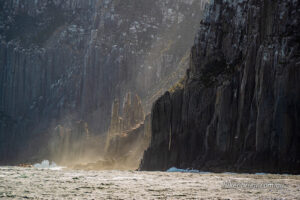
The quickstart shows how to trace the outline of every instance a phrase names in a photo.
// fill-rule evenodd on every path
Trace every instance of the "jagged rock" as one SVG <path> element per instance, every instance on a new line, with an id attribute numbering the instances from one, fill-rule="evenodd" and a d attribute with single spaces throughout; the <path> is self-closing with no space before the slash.
<path id="1" fill-rule="evenodd" d="M 123 109 L 123 125 L 122 127 L 123 131 L 126 131 L 131 129 L 140 123 L 144 121 L 145 117 L 141 101 L 138 95 L 133 96 L 130 92 L 126 96 L 125 103 Z"/>
<path id="2" fill-rule="evenodd" d="M 207 12 L 191 50 L 190 65 L 183 89 L 178 89 L 173 93 L 167 93 L 155 102 L 152 111 L 152 138 L 150 147 L 145 153 L 140 168 L 144 170 L 164 170 L 174 166 L 180 168 L 195 168 L 214 171 L 240 171 L 255 172 L 260 171 L 282 173 L 300 173 L 300 129 L 299 125 L 300 109 L 300 75 L 299 14 L 300 2 L 291 0 L 261 1 L 229 0 L 214 0 Z"/>
<path id="3" fill-rule="evenodd" d="M 119 101 L 116 99 L 113 104 L 112 109 L 111 121 L 109 129 L 109 133 L 110 137 L 112 137 L 122 132 L 122 126 L 123 122 L 122 119 L 119 114 L 120 104 L 119 106 Z"/>
<path id="4" fill-rule="evenodd" d="M 111 138 L 106 142 L 108 142 L 107 147 L 105 159 L 109 160 L 113 160 L 114 161 L 110 168 L 111 169 L 137 169 L 143 156 L 144 151 L 146 150 L 149 145 L 151 138 L 151 127 L 150 114 L 145 119 L 145 121 L 141 123 L 137 126 L 126 132 L 123 132 L 123 134 L 117 135 Z"/>
<path id="5" fill-rule="evenodd" d="M 144 150 L 148 147 L 151 137 L 150 116 L 145 117 L 141 101 L 138 95 L 132 95 L 131 93 L 127 93 L 124 102 L 122 117 L 120 117 L 119 112 L 119 102 L 116 98 L 113 105 L 112 110 L 111 124 L 107 135 L 106 146 L 106 159 L 114 159 L 114 165 L 122 164 L 124 168 L 124 166 L 128 166 L 132 167 L 137 168 L 142 157 Z"/>
<path id="6" fill-rule="evenodd" d="M 120 106 L 119 101 L 120 100 L 116 99 L 115 100 L 112 107 L 111 121 L 108 133 L 108 138 L 110 138 L 123 133 L 129 131 L 137 126 L 145 120 L 145 116 L 142 105 L 141 101 L 138 95 L 133 96 L 131 93 L 127 93 L 124 102 L 122 117 L 120 116 L 119 112 Z"/>

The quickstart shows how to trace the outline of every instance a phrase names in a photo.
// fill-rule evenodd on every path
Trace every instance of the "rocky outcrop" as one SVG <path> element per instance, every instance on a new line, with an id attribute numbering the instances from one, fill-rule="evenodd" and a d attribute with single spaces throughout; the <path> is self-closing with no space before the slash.
<path id="1" fill-rule="evenodd" d="M 142 103 L 138 95 L 132 95 L 132 93 L 127 93 L 124 102 L 122 111 L 122 115 L 119 114 L 120 104 L 118 99 L 115 100 L 112 107 L 112 111 L 111 122 L 109 130 L 107 134 L 105 153 L 105 158 L 109 160 L 114 160 L 114 166 L 118 168 L 117 166 L 122 165 L 123 168 L 127 166 L 127 167 L 137 169 L 143 154 L 143 153 L 148 146 L 150 141 L 151 136 L 150 115 L 148 115 L 145 119 L 145 115 L 142 107 Z"/>
<path id="2" fill-rule="evenodd" d="M 126 93 L 126 97 L 124 100 L 124 104 L 122 107 L 122 116 L 119 112 L 120 106 L 119 100 L 117 99 L 116 98 L 112 106 L 112 110 L 110 126 L 109 128 L 107 137 L 110 138 L 117 135 L 121 135 L 123 133 L 131 130 L 135 128 L 145 120 L 145 116 L 140 98 L 138 95 L 134 95 L 134 96 L 130 93 Z"/>
<path id="3" fill-rule="evenodd" d="M 145 117 L 145 116 L 140 98 L 138 95 L 134 95 L 134 96 L 130 93 L 129 92 L 126 96 L 126 97 L 122 114 L 123 114 L 123 119 L 122 132 L 130 130 L 135 127 L 139 124 L 144 121 Z"/>
<path id="4" fill-rule="evenodd" d="M 39 157 L 47 157 L 47 153 L 43 150 L 51 136 L 52 129 L 66 120 L 77 121 L 82 120 L 88 123 L 90 134 L 98 136 L 108 131 L 112 104 L 115 98 L 123 98 L 127 91 L 135 91 L 144 100 L 144 106 L 147 110 L 155 99 L 149 97 L 162 93 L 157 85 L 167 89 L 175 80 L 183 74 L 186 64 L 178 65 L 192 44 L 192 36 L 195 32 L 206 1 L 158 0 L 140 2 L 136 0 L 66 0 L 30 0 L 26 1 L 12 0 L 0 1 L 0 110 L 12 123 L 0 118 L 0 136 L 1 142 L 0 163 L 11 163 L 26 158 L 30 159 L 38 152 L 45 152 Z M 178 71 L 172 77 L 169 71 Z"/>
<path id="5" fill-rule="evenodd" d="M 128 131 L 123 133 L 124 134 L 117 135 L 107 140 L 107 150 L 105 155 L 105 159 L 113 162 L 110 166 L 110 169 L 137 169 L 143 156 L 143 152 L 148 148 L 151 138 L 151 126 L 150 115 L 148 115 L 145 120 L 145 121 L 140 124 L 136 127 Z"/>
<path id="6" fill-rule="evenodd" d="M 114 136 L 122 132 L 123 119 L 120 117 L 119 112 L 120 106 L 118 98 L 117 100 L 116 98 L 112 106 L 112 110 L 110 126 L 109 128 L 108 135 L 109 138 Z"/>
<path id="7" fill-rule="evenodd" d="M 152 138 L 150 147 L 145 153 L 140 168 L 144 170 L 163 170 L 175 166 L 179 168 L 195 168 L 203 170 L 220 171 L 230 171 L 300 173 L 300 129 L 299 125 L 300 113 L 300 51 L 299 38 L 300 34 L 299 23 L 300 18 L 299 11 L 300 5 L 298 1 L 272 0 L 259 1 L 251 0 L 214 0 L 207 11 L 205 19 L 201 21 L 200 29 L 191 50 L 190 63 L 183 89 L 178 88 L 172 92 L 167 92 L 155 102 L 152 111 Z"/>

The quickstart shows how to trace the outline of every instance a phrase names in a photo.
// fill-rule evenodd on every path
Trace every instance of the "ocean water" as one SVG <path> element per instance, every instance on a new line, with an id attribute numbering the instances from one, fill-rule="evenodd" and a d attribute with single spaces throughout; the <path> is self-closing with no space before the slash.
<path id="1" fill-rule="evenodd" d="M 49 162 L 45 162 L 30 168 L 14 167 L 0 167 L 0 198 L 3 199 L 103 199 L 205 199 L 296 199 L 300 197 L 300 176 L 286 175 L 262 174 L 256 175 L 223 173 L 225 174 L 205 173 L 201 173 L 178 170 L 173 169 L 172 172 L 151 172 L 129 171 L 93 171 L 75 170 L 59 167 Z"/>

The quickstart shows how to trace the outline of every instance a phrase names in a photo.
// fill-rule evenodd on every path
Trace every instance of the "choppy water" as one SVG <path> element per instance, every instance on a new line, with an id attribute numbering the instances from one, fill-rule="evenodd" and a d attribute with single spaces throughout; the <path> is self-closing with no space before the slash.
<path id="1" fill-rule="evenodd" d="M 39 169 L 35 168 L 5 167 L 0 167 L 0 198 L 7 199 L 20 199 L 24 198 L 31 199 L 202 199 L 296 199 L 300 197 L 300 177 L 296 176 L 263 174 L 259 175 L 236 174 L 192 173 L 168 172 L 148 172 L 126 171 L 84 171 L 64 169 L 60 170 Z"/>

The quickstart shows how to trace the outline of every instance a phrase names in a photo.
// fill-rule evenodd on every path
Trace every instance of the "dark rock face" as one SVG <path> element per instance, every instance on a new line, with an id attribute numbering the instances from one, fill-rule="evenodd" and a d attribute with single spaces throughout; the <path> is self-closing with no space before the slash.
<path id="1" fill-rule="evenodd" d="M 181 168 L 196 168 L 204 170 L 220 171 L 275 172 L 300 173 L 300 128 L 299 124 L 300 116 L 300 45 L 299 41 L 300 31 L 299 21 L 300 17 L 299 13 L 300 5 L 299 1 L 271 0 L 258 1 L 232 0 L 215 0 L 207 11 L 191 51 L 190 64 L 183 89 L 178 89 L 172 93 L 168 92 L 156 101 L 152 109 L 152 138 L 150 147 L 145 153 L 140 168 L 144 170 L 165 170 L 173 166 Z"/>
<path id="2" fill-rule="evenodd" d="M 164 0 L 141 1 L 137 0 L 37 0 L 20 1 L 16 0 L 5 0 L 0 2 L 0 159 L 0 163 L 9 164 L 20 161 L 25 158 L 30 158 L 39 152 L 41 158 L 47 157 L 47 153 L 42 149 L 55 132 L 54 128 L 59 124 L 64 125 L 65 121 L 84 121 L 88 123 L 89 130 L 91 135 L 98 135 L 103 134 L 108 130 L 110 122 L 111 106 L 115 98 L 122 99 L 129 90 L 138 94 L 143 100 L 148 99 L 143 106 L 148 109 L 162 88 L 168 89 L 178 77 L 184 74 L 186 53 L 192 43 L 192 36 L 196 31 L 206 0 L 192 1 L 174 0 L 170 1 Z"/>

